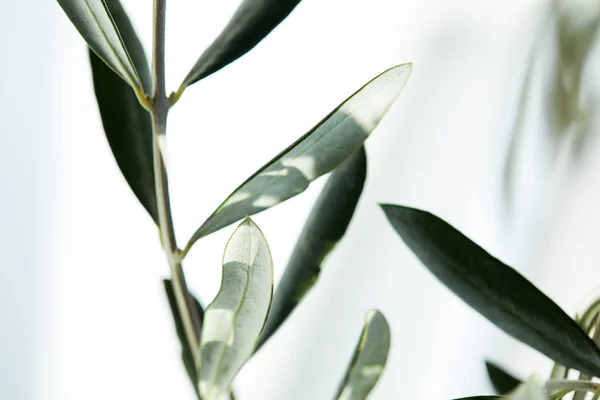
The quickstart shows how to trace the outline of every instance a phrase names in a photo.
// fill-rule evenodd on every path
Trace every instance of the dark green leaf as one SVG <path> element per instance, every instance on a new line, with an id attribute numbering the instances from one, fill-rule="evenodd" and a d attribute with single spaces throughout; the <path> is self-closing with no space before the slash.
<path id="1" fill-rule="evenodd" d="M 325 258 L 344 235 L 353 215 L 362 191 L 366 175 L 366 154 L 363 146 L 351 156 L 342 164 L 335 169 L 316 202 L 298 240 L 283 276 L 278 284 L 265 327 L 258 344 L 257 349 L 276 331 L 302 299 L 307 292 L 315 283 L 321 270 L 321 264 Z"/>
<path id="2" fill-rule="evenodd" d="M 488 395 L 490 396 L 475 396 L 462 398 L 458 399 L 453 399 L 456 400 L 497 400 L 505 398 L 506 397 L 500 396 Z"/>
<path id="3" fill-rule="evenodd" d="M 189 347 L 185 335 L 183 324 L 177 306 L 172 285 L 170 280 L 165 279 L 163 282 L 165 291 L 167 296 L 174 321 L 177 334 L 182 347 L 181 357 L 190 380 L 197 394 L 198 394 L 197 379 L 196 367 Z M 193 303 L 196 308 L 201 319 L 203 319 L 204 313 L 203 309 L 199 302 L 193 297 L 192 298 Z M 199 332 L 197 332 L 198 336 L 199 338 Z"/>
<path id="4" fill-rule="evenodd" d="M 285 19 L 301 0 L 244 0 L 224 30 L 200 57 L 182 84 L 182 89 L 202 79 L 224 67 L 249 51 L 271 32 L 279 23 Z"/>
<path id="5" fill-rule="evenodd" d="M 485 361 L 486 369 L 491 382 L 496 392 L 503 395 L 507 394 L 515 389 L 519 385 L 523 382 L 516 378 L 505 371 L 495 364 L 489 361 Z"/>
<path id="6" fill-rule="evenodd" d="M 129 54 L 123 39 L 107 5 L 104 0 L 57 0 L 62 8 L 88 44 L 92 51 L 123 79 L 139 92 L 142 92 L 143 85 Z"/>
<path id="7" fill-rule="evenodd" d="M 389 69 L 370 81 L 340 105 L 306 134 L 262 167 L 235 190 L 224 201 L 192 236 L 183 252 L 187 252 L 198 239 L 233 223 L 248 215 L 252 215 L 271 207 L 303 192 L 313 180 L 333 170 L 360 147 L 376 127 L 405 86 L 412 69 L 412 64 L 404 64 Z"/>
<path id="8" fill-rule="evenodd" d="M 549 400 L 549 398 L 545 383 L 539 376 L 533 375 L 525 382 L 521 384 L 512 392 L 507 396 L 507 400 Z"/>
<path id="9" fill-rule="evenodd" d="M 450 225 L 432 214 L 419 210 L 395 205 L 381 205 L 392 225 L 408 246 L 435 276 L 469 305 L 508 334 L 525 343 L 560 363 L 595 376 L 600 376 L 600 350 L 579 326 L 556 304 L 516 271 L 495 258 Z"/>
<path id="10" fill-rule="evenodd" d="M 120 34 L 123 43 L 139 76 L 143 88 L 146 93 L 151 93 L 151 75 L 145 51 L 135 31 L 133 26 L 122 5 L 120 0 L 104 0 L 107 7 Z"/>
<path id="11" fill-rule="evenodd" d="M 152 141 L 152 129 L 150 115 L 140 104 L 134 91 L 99 59 L 91 50 L 90 55 L 95 91 L 106 136 L 114 156 L 121 171 L 136 196 L 158 225 L 158 219 L 153 168 Z M 118 0 L 108 0 L 107 4 L 114 19 L 120 29 L 123 41 L 129 50 L 133 61 L 138 71 L 145 90 L 150 90 L 150 74 L 144 50 L 127 16 Z"/>

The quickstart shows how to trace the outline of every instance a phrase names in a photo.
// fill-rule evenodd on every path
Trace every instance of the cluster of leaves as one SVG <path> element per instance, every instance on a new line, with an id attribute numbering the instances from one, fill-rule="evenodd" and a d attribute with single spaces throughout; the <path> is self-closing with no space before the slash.
<path id="1" fill-rule="evenodd" d="M 199 398 L 210 400 L 229 392 L 235 376 L 246 361 L 282 324 L 317 280 L 323 261 L 345 233 L 360 197 L 366 175 L 366 154 L 363 144 L 402 90 L 410 74 L 411 64 L 395 66 L 377 76 L 343 102 L 312 129 L 254 173 L 225 199 L 191 237 L 179 254 L 182 261 L 197 240 L 244 218 L 225 247 L 221 290 L 205 311 L 197 301 L 192 305 L 203 321 L 197 328 L 199 357 L 185 340 L 184 328 L 171 281 L 165 279 L 165 288 L 182 346 L 182 358 Z M 553 359 L 561 372 L 547 381 L 535 376 L 523 383 L 488 362 L 489 375 L 498 393 L 514 400 L 558 399 L 573 391 L 593 392 L 600 398 L 600 389 L 589 379 L 600 374 L 600 349 L 589 333 L 599 331 L 598 304 L 579 321 L 573 320 L 556 304 L 516 271 L 495 258 L 441 219 L 427 212 L 395 205 L 382 205 L 383 210 L 394 228 L 408 246 L 435 276 L 469 305 L 507 333 Z M 89 45 L 95 90 L 107 138 L 120 169 L 138 199 L 157 224 L 159 219 L 153 148 L 153 103 L 150 73 L 144 51 L 119 0 L 57 0 Z M 245 0 L 222 33 L 200 57 L 180 86 L 169 98 L 171 107 L 177 102 L 187 87 L 217 71 L 246 53 L 266 36 L 292 11 L 299 1 Z M 273 267 L 267 242 L 260 230 L 248 217 L 302 193 L 313 180 L 333 172 L 308 219 L 277 290 L 273 296 Z M 365 399 L 377 381 L 385 365 L 390 342 L 389 326 L 378 310 L 370 310 L 354 356 L 336 395 L 338 399 Z M 579 370 L 585 380 L 565 380 L 568 369 Z M 492 399 L 499 396 L 473 397 Z"/>
<path id="2" fill-rule="evenodd" d="M 190 305 L 203 321 L 195 329 L 200 342 L 190 345 L 186 338 L 184 319 L 178 307 L 175 285 L 171 280 L 163 281 L 182 346 L 182 359 L 199 398 L 211 400 L 230 392 L 233 380 L 244 363 L 282 324 L 317 280 L 323 261 L 346 232 L 360 197 L 366 176 L 367 157 L 363 144 L 387 112 L 404 87 L 412 69 L 409 63 L 388 69 L 367 83 L 337 107 L 313 128 L 253 174 L 227 197 L 197 230 L 177 255 L 181 263 L 195 242 L 203 237 L 245 218 L 232 235 L 224 250 L 221 288 L 212 303 L 205 310 L 193 297 Z M 57 0 L 89 46 L 95 91 L 105 132 L 115 158 L 126 180 L 140 202 L 158 226 L 160 193 L 157 189 L 155 153 L 155 99 L 149 94 L 155 92 L 144 50 L 119 0 Z M 169 96 L 169 107 L 175 105 L 187 87 L 217 71 L 246 53 L 266 36 L 294 9 L 300 0 L 245 0 L 221 34 L 200 57 L 178 89 Z M 302 193 L 313 180 L 333 172 L 308 219 L 277 290 L 273 296 L 273 267 L 267 242 L 259 228 L 248 217 Z M 379 378 L 385 365 L 390 344 L 390 331 L 385 317 L 377 310 L 370 310 L 352 360 L 335 398 L 347 400 L 361 400 L 367 397 Z"/>

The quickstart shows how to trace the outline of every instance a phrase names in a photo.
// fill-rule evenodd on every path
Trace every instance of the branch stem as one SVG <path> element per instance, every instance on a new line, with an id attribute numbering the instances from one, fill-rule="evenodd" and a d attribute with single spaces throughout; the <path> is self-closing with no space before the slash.
<path id="1" fill-rule="evenodd" d="M 170 204 L 167 173 L 165 163 L 165 143 L 167 120 L 169 108 L 169 100 L 166 95 L 165 82 L 165 28 L 166 0 L 154 0 L 153 36 L 152 78 L 153 82 L 152 105 L 153 149 L 154 170 L 161 242 L 170 266 L 172 278 L 171 277 L 176 304 L 181 318 L 189 348 L 195 361 L 198 361 L 199 351 L 198 347 L 199 341 L 198 334 L 200 326 L 199 318 L 188 290 L 175 237 Z"/>

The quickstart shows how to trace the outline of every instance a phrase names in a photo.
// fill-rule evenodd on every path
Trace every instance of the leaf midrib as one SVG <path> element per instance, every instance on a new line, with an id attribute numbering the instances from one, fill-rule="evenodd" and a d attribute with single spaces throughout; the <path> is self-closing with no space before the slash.
<path id="1" fill-rule="evenodd" d="M 312 143 L 291 159 L 295 160 L 299 157 L 303 156 L 306 152 L 315 146 L 330 132 L 338 128 L 339 126 L 356 113 L 357 109 L 361 108 L 373 98 L 382 92 L 397 79 L 402 73 L 400 72 L 396 77 L 392 79 L 378 91 L 369 97 L 347 114 L 331 128 L 320 135 L 318 135 Z M 249 183 L 255 178 L 283 159 L 285 155 L 290 154 L 294 149 L 293 147 L 289 152 L 259 171 L 240 187 L 233 192 L 218 208 L 215 213 L 209 217 L 205 223 L 220 213 L 228 201 L 232 198 L 234 194 L 242 190 L 245 185 Z M 264 183 L 264 184 L 250 194 L 250 197 L 264 190 L 275 178 L 274 176 L 270 176 Z M 359 93 L 355 93 L 338 106 L 334 113 L 339 112 L 344 105 Z M 393 102 L 381 113 L 385 115 L 390 108 Z M 329 118 L 314 129 L 316 130 L 332 118 Z M 367 138 L 378 125 L 378 122 L 373 129 L 367 133 Z M 309 134 L 306 138 L 307 139 L 311 138 L 313 134 Z M 365 88 L 365 86 L 358 90 L 360 91 Z M 339 165 L 345 160 L 343 160 L 337 165 Z M 376 79 L 382 76 L 381 75 L 375 78 Z M 369 85 L 370 82 L 365 85 Z M 277 203 L 278 205 L 281 201 Z"/>
<path id="2" fill-rule="evenodd" d="M 466 274 L 460 273 L 460 269 L 458 269 L 459 275 L 465 277 L 464 281 L 473 289 L 484 297 L 487 295 L 501 305 L 501 309 L 505 312 L 532 329 L 536 333 L 541 337 L 544 338 L 558 348 L 563 347 L 561 341 L 545 334 L 543 330 L 539 330 L 528 322 L 529 321 L 519 314 L 511 311 L 510 308 L 504 307 L 504 301 L 500 301 L 499 296 L 492 292 L 481 290 L 473 280 Z M 586 359 L 581 360 L 579 355 L 575 356 L 582 364 L 589 365 Z M 592 364 L 590 369 L 593 370 L 597 368 Z M 452 268 L 456 273 L 457 269 Z M 486 281 L 486 286 L 490 286 L 487 283 Z M 489 253 L 488 256 L 493 257 Z M 565 311 L 559 310 L 563 313 Z M 553 357 L 547 357 L 553 359 Z"/>
<path id="3" fill-rule="evenodd" d="M 133 87 L 140 87 L 139 76 L 133 77 L 128 70 L 119 56 L 116 50 L 109 39 L 98 18 L 91 7 L 88 0 L 84 0 L 84 3 L 89 12 L 92 16 L 95 23 L 112 53 L 115 57 L 127 76 L 122 78 L 126 78 Z M 137 76 L 137 72 L 128 53 L 117 27 L 104 0 L 100 0 L 115 31 L 125 54 L 134 72 Z M 122 74 L 117 71 L 114 71 L 120 75 Z M 103 58 L 99 56 L 101 60 Z"/>
<path id="4" fill-rule="evenodd" d="M 215 372 L 211 378 L 210 385 L 211 391 L 217 379 L 218 373 L 220 372 L 222 365 L 224 361 L 224 356 L 226 352 L 226 344 L 228 343 L 235 328 L 237 318 L 245 302 L 246 296 L 250 282 L 250 270 L 251 264 L 247 263 L 248 267 L 245 272 L 246 274 L 246 282 L 240 303 L 234 314 L 234 318 L 232 320 L 231 328 L 226 338 L 225 344 L 222 348 L 220 355 L 219 360 L 215 369 Z M 248 229 L 250 230 L 249 235 L 249 244 L 248 259 L 251 260 L 252 250 L 252 228 L 249 224 Z"/>

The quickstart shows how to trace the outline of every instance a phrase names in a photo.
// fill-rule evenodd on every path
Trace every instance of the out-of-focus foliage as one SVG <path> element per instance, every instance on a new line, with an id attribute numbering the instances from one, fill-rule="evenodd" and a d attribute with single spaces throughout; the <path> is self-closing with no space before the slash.
<path id="1" fill-rule="evenodd" d="M 540 106 L 543 111 L 542 135 L 545 143 L 543 151 L 549 153 L 549 170 L 559 154 L 565 146 L 574 158 L 582 157 L 585 145 L 594 134 L 592 123 L 599 104 L 597 95 L 591 91 L 590 65 L 591 57 L 598 48 L 597 44 L 600 24 L 600 2 L 584 0 L 553 0 L 548 6 L 546 17 L 542 20 L 528 56 L 523 77 L 504 169 L 503 183 L 507 202 L 509 206 L 515 194 L 515 180 L 524 162 L 522 152 L 526 136 L 534 134 L 530 128 L 534 109 Z M 541 85 L 542 90 L 534 90 Z"/>

